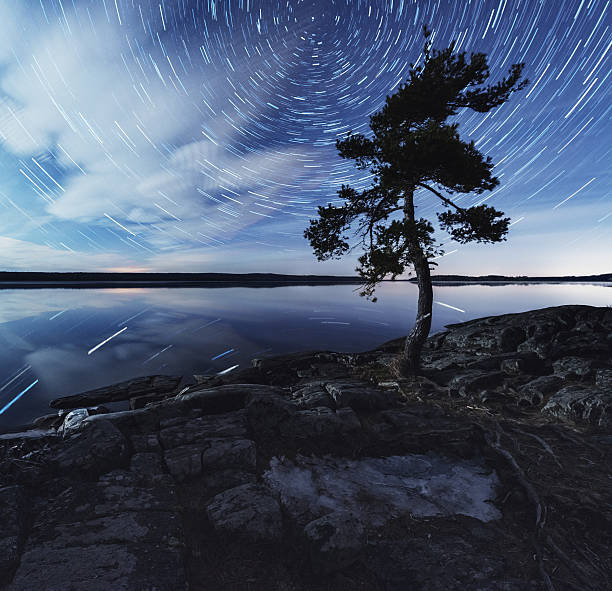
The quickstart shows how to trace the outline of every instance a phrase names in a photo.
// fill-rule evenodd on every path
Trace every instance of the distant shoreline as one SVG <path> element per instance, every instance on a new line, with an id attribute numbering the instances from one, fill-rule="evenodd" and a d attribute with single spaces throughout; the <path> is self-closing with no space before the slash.
<path id="1" fill-rule="evenodd" d="M 0 272 L 0 289 L 19 288 L 23 289 L 38 288 L 68 288 L 72 289 L 93 288 L 150 287 L 154 288 L 175 287 L 230 287 L 249 286 L 256 287 L 292 285 L 361 284 L 359 277 L 306 275 L 288 275 L 265 273 L 234 274 L 226 273 L 94 273 L 84 272 L 62 273 L 22 272 Z"/>
<path id="2" fill-rule="evenodd" d="M 359 277 L 314 275 L 289 275 L 266 273 L 233 274 L 227 273 L 94 273 L 84 272 L 62 273 L 26 272 L 0 272 L 0 290 L 7 289 L 66 288 L 70 289 L 140 287 L 157 288 L 198 287 L 262 287 L 302 285 L 307 286 L 344 284 L 358 285 L 363 282 Z M 512 277 L 492 275 L 482 276 L 440 275 L 431 277 L 434 284 L 460 285 L 472 284 L 493 285 L 548 283 L 612 282 L 612 273 L 599 275 L 552 277 L 536 277 L 518 276 Z M 414 283 L 416 278 L 394 280 L 397 282 L 407 282 Z"/>
<path id="3" fill-rule="evenodd" d="M 612 282 L 612 273 L 583 276 L 537 276 L 533 277 L 527 276 L 504 276 L 496 275 L 474 276 L 452 275 L 436 275 L 432 276 L 433 283 L 447 283 L 451 282 L 456 283 L 558 283 L 595 282 Z M 408 281 L 415 281 L 413 278 Z"/>

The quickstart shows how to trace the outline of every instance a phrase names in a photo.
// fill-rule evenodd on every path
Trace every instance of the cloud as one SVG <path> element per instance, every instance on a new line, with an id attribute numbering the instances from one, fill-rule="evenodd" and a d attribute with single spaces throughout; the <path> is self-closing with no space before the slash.
<path id="1" fill-rule="evenodd" d="M 235 65 L 233 80 L 227 79 L 224 67 L 202 61 L 197 40 L 187 40 L 185 46 L 174 46 L 174 39 L 161 33 L 161 43 L 152 43 L 150 33 L 143 30 L 136 8 L 122 7 L 121 25 L 114 14 L 108 17 L 100 6 L 87 12 L 79 3 L 63 20 L 46 22 L 40 11 L 20 9 L 11 11 L 11 34 L 0 45 L 0 58 L 5 68 L 0 77 L 0 128 L 4 149 L 25 160 L 52 150 L 58 170 L 50 175 L 35 169 L 43 182 L 37 185 L 49 202 L 45 213 L 58 220 L 106 226 L 126 238 L 136 236 L 140 242 L 161 249 L 231 240 L 246 227 L 282 214 L 284 203 L 298 191 L 297 180 L 301 178 L 300 191 L 319 186 L 326 173 L 305 166 L 315 155 L 311 148 L 229 150 L 261 116 L 267 88 L 256 85 L 249 90 L 249 104 L 234 107 L 236 91 L 269 57 L 264 54 Z M 27 258 L 32 249 L 28 246 L 19 258 Z M 57 262 L 49 261 L 51 268 L 57 268 Z M 1 3 L 0 14 L 8 8 Z"/>
<path id="2" fill-rule="evenodd" d="M 96 38 L 86 26 L 79 27 L 75 17 L 69 18 L 70 34 L 60 27 L 44 27 L 45 34 L 32 37 L 32 48 L 25 48 L 17 63 L 13 61 L 1 79 L 4 96 L 2 119 L 11 124 L 6 127 L 4 148 L 20 156 L 34 154 L 46 149 L 54 149 L 59 162 L 70 171 L 63 190 L 49 182 L 55 202 L 49 206 L 49 212 L 59 218 L 89 221 L 98 219 L 114 204 L 120 208 L 141 203 L 155 191 L 144 194 L 139 190 L 167 164 L 168 155 L 162 152 L 161 144 L 174 142 L 188 131 L 197 133 L 202 115 L 193 105 L 190 95 L 178 92 L 170 82 L 169 64 L 162 65 L 159 51 L 149 50 L 148 76 L 137 81 L 135 69 L 138 62 L 133 59 L 126 60 L 127 46 L 120 27 L 107 21 L 103 14 L 94 14 Z M 192 94 L 198 94 L 198 79 L 186 77 L 185 82 Z M 164 75 L 151 75 L 158 60 Z M 71 159 L 83 170 L 78 170 Z M 137 38 L 132 43 L 144 41 Z"/>
<path id="3" fill-rule="evenodd" d="M 285 274 L 344 275 L 355 275 L 356 257 L 345 257 L 342 261 L 336 260 L 324 262 L 317 261 L 312 253 L 305 249 L 296 250 L 284 247 L 282 241 L 277 239 L 276 243 L 264 243 L 256 241 L 243 242 L 238 245 L 222 245 L 213 249 L 204 247 L 185 249 L 179 252 L 170 252 L 152 256 L 148 263 L 159 272 L 183 271 L 244 273 L 249 272 L 265 272 Z"/>
<path id="4" fill-rule="evenodd" d="M 136 262 L 119 253 L 88 253 L 71 251 L 64 249 L 56 249 L 48 246 L 6 237 L 0 236 L 0 269 L 10 271 L 21 271 L 25 269 L 39 271 L 79 271 L 98 270 L 102 271 L 107 268 L 130 265 L 137 266 Z"/>

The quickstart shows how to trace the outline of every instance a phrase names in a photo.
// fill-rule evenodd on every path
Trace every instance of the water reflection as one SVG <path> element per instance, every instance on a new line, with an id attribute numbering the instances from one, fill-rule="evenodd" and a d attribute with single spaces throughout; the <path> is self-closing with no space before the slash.
<path id="1" fill-rule="evenodd" d="M 0 410 L 37 379 L 37 384 L 0 416 L 0 429 L 26 422 L 48 411 L 48 400 L 141 375 L 160 373 L 176 374 L 215 373 L 233 366 L 247 367 L 253 357 L 307 349 L 323 349 L 353 351 L 369 349 L 386 340 L 406 334 L 411 328 L 416 311 L 416 286 L 406 283 L 387 283 L 378 290 L 379 302 L 373 304 L 358 296 L 354 285 L 290 286 L 271 288 L 189 288 L 68 290 L 62 289 L 0 290 Z M 447 324 L 484 316 L 573 303 L 601 306 L 612 305 L 612 284 L 539 284 L 535 285 L 462 285 L 434 287 L 433 331 L 439 331 Z M 108 338 L 112 338 L 88 355 L 90 351 Z"/>

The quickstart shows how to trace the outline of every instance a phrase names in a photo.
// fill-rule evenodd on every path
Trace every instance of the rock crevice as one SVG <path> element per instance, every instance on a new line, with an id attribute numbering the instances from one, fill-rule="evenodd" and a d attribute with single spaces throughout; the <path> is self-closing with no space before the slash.
<path id="1" fill-rule="evenodd" d="M 609 478 L 612 443 L 612 309 L 567 306 L 469 321 L 430 338 L 423 353 L 423 376 L 397 380 L 388 366 L 401 341 L 390 342 L 373 351 L 357 354 L 310 352 L 256 360 L 251 369 L 221 377 L 186 379 L 154 376 L 54 401 L 54 407 L 77 412 L 41 418 L 29 432 L 0 435 L 0 590 L 149 590 L 250 589 L 257 591 L 455 589 L 521 590 L 593 588 L 611 588 L 612 496 Z M 132 398 L 132 411 L 112 412 L 91 405 Z"/>

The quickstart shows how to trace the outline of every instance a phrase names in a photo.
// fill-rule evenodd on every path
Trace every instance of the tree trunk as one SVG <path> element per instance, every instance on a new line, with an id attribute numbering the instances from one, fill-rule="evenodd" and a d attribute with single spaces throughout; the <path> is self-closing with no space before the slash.
<path id="1" fill-rule="evenodd" d="M 407 337 L 401 354 L 398 359 L 397 368 L 399 374 L 406 377 L 418 374 L 420 367 L 420 359 L 422 348 L 429 334 L 431 326 L 433 298 L 433 291 L 429 265 L 429 262 L 422 249 L 415 232 L 414 236 L 408 236 L 410 252 L 417 278 L 418 292 L 418 300 L 417 315 L 414 328 Z M 404 210 L 406 221 L 415 223 L 414 212 L 413 195 L 411 191 L 406 195 Z"/>

